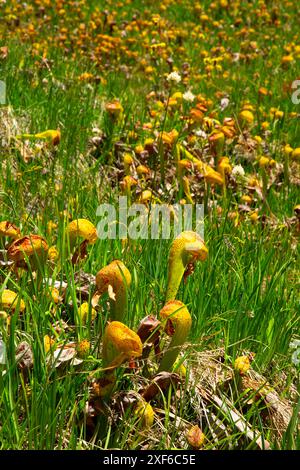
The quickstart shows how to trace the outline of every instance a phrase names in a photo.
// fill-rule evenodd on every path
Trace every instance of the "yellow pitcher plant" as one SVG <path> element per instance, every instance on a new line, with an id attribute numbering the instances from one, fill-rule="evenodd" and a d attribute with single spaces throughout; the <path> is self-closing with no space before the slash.
<path id="1" fill-rule="evenodd" d="M 184 344 L 190 331 L 192 323 L 192 318 L 186 306 L 180 301 L 176 300 L 172 300 L 166 303 L 166 304 L 160 312 L 160 318 L 166 321 L 166 331 L 172 338 L 168 348 L 162 358 L 159 368 L 159 372 L 172 370 L 172 368 L 180 351 L 180 349 Z"/>
<path id="2" fill-rule="evenodd" d="M 178 235 L 173 242 L 170 251 L 169 258 L 168 281 L 166 297 L 166 301 L 175 299 L 184 273 L 189 264 L 193 264 L 198 260 L 203 261 L 207 258 L 208 250 L 202 238 L 196 232 L 190 231 L 185 231 Z"/>
<path id="3" fill-rule="evenodd" d="M 115 260 L 100 270 L 96 276 L 96 284 L 97 290 L 96 294 L 102 296 L 104 293 L 109 292 L 109 296 L 111 311 L 111 319 L 113 320 L 122 321 L 127 312 L 127 292 L 131 283 L 131 275 L 129 271 L 122 261 Z"/>

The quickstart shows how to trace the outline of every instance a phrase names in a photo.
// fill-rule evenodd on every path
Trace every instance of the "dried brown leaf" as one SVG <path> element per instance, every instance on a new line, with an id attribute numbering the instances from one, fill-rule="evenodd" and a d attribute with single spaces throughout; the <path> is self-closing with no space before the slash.
<path id="1" fill-rule="evenodd" d="M 165 371 L 160 373 L 155 376 L 150 384 L 143 390 L 141 394 L 143 398 L 147 401 L 149 401 L 155 397 L 159 393 L 163 392 L 168 389 L 170 385 L 176 386 L 182 381 L 179 375 L 175 373 L 165 372 Z"/>

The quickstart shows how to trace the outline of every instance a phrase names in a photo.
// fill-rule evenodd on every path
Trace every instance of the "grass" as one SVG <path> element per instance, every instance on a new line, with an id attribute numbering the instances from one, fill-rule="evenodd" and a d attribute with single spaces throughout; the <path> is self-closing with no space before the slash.
<path id="1" fill-rule="evenodd" d="M 0 366 L 0 449 L 65 449 L 146 448 L 155 449 L 190 448 L 185 438 L 186 428 L 198 423 L 206 437 L 204 449 L 248 449 L 256 447 L 255 441 L 236 425 L 232 413 L 211 397 L 212 391 L 205 382 L 209 400 L 202 395 L 195 378 L 212 353 L 218 351 L 209 365 L 229 375 L 216 384 L 216 395 L 225 400 L 275 449 L 299 449 L 299 368 L 292 363 L 291 340 L 299 335 L 299 257 L 297 223 L 292 219 L 294 206 L 299 203 L 299 163 L 290 161 L 288 182 L 283 178 L 284 146 L 299 147 L 299 106 L 293 104 L 286 86 L 295 80 L 300 58 L 294 46 L 300 43 L 297 24 L 298 12 L 293 2 L 252 2 L 248 6 L 236 1 L 237 11 L 222 7 L 220 2 L 200 2 L 170 1 L 159 9 L 153 2 L 133 1 L 127 2 L 83 2 L 79 19 L 72 2 L 64 2 L 65 14 L 45 4 L 48 20 L 38 14 L 38 1 L 22 13 L 16 0 L 1 8 L 5 14 L 0 26 L 0 46 L 8 46 L 8 56 L 0 60 L 0 79 L 6 81 L 8 106 L 1 106 L 0 187 L 1 220 L 8 220 L 20 227 L 23 234 L 36 233 L 46 238 L 49 246 L 56 245 L 60 257 L 42 268 L 46 286 L 41 286 L 31 270 L 17 274 L 8 266 L 0 265 L 0 291 L 5 288 L 18 292 L 26 304 L 25 313 L 12 315 L 9 329 L 1 318 L 0 332 L 7 349 L 7 363 Z M 237 120 L 245 99 L 253 106 L 255 119 L 251 126 L 226 143 L 224 151 L 233 166 L 241 163 L 247 175 L 262 177 L 258 162 L 260 155 L 265 154 L 276 161 L 276 169 L 269 173 L 271 184 L 266 198 L 274 218 L 264 208 L 258 192 L 249 190 L 248 183 L 228 184 L 225 198 L 220 188 L 204 190 L 203 182 L 189 176 L 197 202 L 209 201 L 205 222 L 205 240 L 209 250 L 208 260 L 195 266 L 195 271 L 180 288 L 177 298 L 188 306 L 193 322 L 186 358 L 187 375 L 174 394 L 174 385 L 152 402 L 156 415 L 155 423 L 146 436 L 130 412 L 122 414 L 117 405 L 121 395 L 111 404 L 111 414 L 105 423 L 96 419 L 93 428 L 83 413 L 90 398 L 90 373 L 101 368 L 100 343 L 109 314 L 107 299 L 100 299 L 96 321 L 82 325 L 77 316 L 79 272 L 94 274 L 114 259 L 122 259 L 132 276 L 126 324 L 134 330 L 145 315 L 158 314 L 164 303 L 170 240 L 140 240 L 136 241 L 100 240 L 88 248 L 88 256 L 74 267 L 68 257 L 65 232 L 70 219 L 85 218 L 97 224 L 96 209 L 100 202 L 115 202 L 119 194 L 123 152 L 115 144 L 120 142 L 133 153 L 137 162 L 147 164 L 153 172 L 148 184 L 164 202 L 173 203 L 178 200 L 173 149 L 166 151 L 166 184 L 162 184 L 159 157 L 149 155 L 145 162 L 135 148 L 148 138 L 176 128 L 179 141 L 212 163 L 206 140 L 190 139 L 194 132 L 183 119 L 194 105 L 187 103 L 171 110 L 158 108 L 174 92 L 188 89 L 213 101 L 208 114 L 222 122 L 226 116 Z M 248 394 L 256 396 L 259 386 L 236 392 L 238 385 L 231 376 L 235 358 L 251 352 L 255 354 L 252 380 L 262 377 L 276 393 L 289 418 L 277 431 L 267 418 L 269 405 L 265 395 L 251 401 Z M 78 367 L 66 362 L 59 367 L 50 361 L 44 347 L 44 335 L 54 337 L 59 345 L 89 340 L 92 346 L 89 356 Z M 55 147 L 7 139 L 7 135 L 61 129 L 61 143 Z M 118 372 L 117 392 L 137 391 L 150 380 L 138 371 L 132 372 L 124 365 Z M 170 54 L 181 75 L 188 62 L 188 83 L 169 86 L 164 77 L 171 71 L 167 61 Z M 33 366 L 21 369 L 15 358 L 16 348 L 24 340 L 30 345 Z M 68 283 L 63 301 L 56 306 L 48 291 L 49 279 Z M 241 196 L 251 194 L 260 217 L 254 224 L 240 207 Z M 113 123 L 105 109 L 105 104 L 116 97 L 125 110 L 122 119 Z M 152 41 L 167 43 L 167 53 L 153 53 L 149 47 Z M 110 47 L 97 34 L 121 39 Z M 220 97 L 229 95 L 229 105 L 223 112 L 219 106 Z M 94 294 L 93 284 L 85 286 L 89 302 Z M 150 21 L 153 14 L 161 14 L 160 27 Z M 271 107 L 284 111 L 282 119 L 274 117 Z M 55 322 L 65 321 L 68 327 L 58 332 Z M 254 144 L 257 134 L 262 138 L 262 151 Z M 293 61 L 285 65 L 281 57 L 293 54 Z M 263 97 L 258 93 L 259 87 L 266 87 L 269 93 Z M 94 31 L 91 22 L 100 17 L 100 26 Z M 153 90 L 157 93 L 153 102 L 147 95 Z M 131 27 L 123 37 L 124 21 Z M 92 75 L 86 79 L 78 79 L 86 71 Z M 80 24 L 88 25 L 86 33 L 80 31 Z M 213 61 L 220 57 L 221 70 Z M 55 222 L 56 228 L 49 230 L 49 222 Z M 267 130 L 261 125 L 265 121 L 270 122 Z M 4 250 L 9 240 L 0 241 Z M 97 135 L 103 142 L 95 145 Z M 19 17 L 19 23 L 8 15 Z M 66 33 L 67 41 L 59 40 Z M 152 129 L 143 126 L 152 122 Z M 206 128 L 202 122 L 196 128 Z"/>

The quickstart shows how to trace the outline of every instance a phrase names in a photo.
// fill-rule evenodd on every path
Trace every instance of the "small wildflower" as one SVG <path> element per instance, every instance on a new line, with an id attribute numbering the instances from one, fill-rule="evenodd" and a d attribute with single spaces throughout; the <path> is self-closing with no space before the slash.
<path id="1" fill-rule="evenodd" d="M 234 363 L 234 369 L 241 375 L 245 375 L 250 368 L 250 361 L 248 357 L 249 356 L 241 356 L 237 358 L 236 359 Z"/>
<path id="2" fill-rule="evenodd" d="M 59 255 L 59 253 L 56 247 L 55 246 L 51 246 L 48 251 L 48 259 L 52 261 L 56 261 L 58 259 Z"/>
<path id="3" fill-rule="evenodd" d="M 187 102 L 193 102 L 195 99 L 195 95 L 189 90 L 187 91 L 183 94 L 183 100 Z"/>
<path id="4" fill-rule="evenodd" d="M 23 134 L 16 136 L 16 139 L 20 139 L 39 140 L 39 139 L 47 142 L 53 144 L 51 145 L 55 146 L 59 144 L 61 139 L 61 135 L 60 130 L 56 129 L 58 130 L 47 130 L 39 133 L 33 134 Z"/>
<path id="5" fill-rule="evenodd" d="M 267 157 L 263 156 L 259 159 L 259 167 L 262 168 L 263 168 L 269 165 L 270 161 L 271 160 Z"/>
<path id="6" fill-rule="evenodd" d="M 294 339 L 290 342 L 289 346 L 291 349 L 295 349 L 300 348 L 300 339 Z"/>
<path id="7" fill-rule="evenodd" d="M 300 348 L 299 348 L 295 350 L 292 355 L 292 363 L 296 366 L 298 366 L 300 363 Z"/>
<path id="8" fill-rule="evenodd" d="M 80 358 L 83 359 L 87 357 L 90 351 L 90 346 L 91 348 L 90 342 L 87 340 L 81 340 L 77 345 L 76 350 L 77 348 L 77 353 Z"/>
<path id="9" fill-rule="evenodd" d="M 241 197 L 241 201 L 247 205 L 250 205 L 252 201 L 252 197 L 251 197 L 248 195 L 244 195 Z"/>
<path id="10" fill-rule="evenodd" d="M 208 137 L 207 133 L 200 129 L 201 130 L 196 130 L 195 133 L 196 136 L 202 138 L 202 139 L 206 139 Z"/>
<path id="11" fill-rule="evenodd" d="M 53 222 L 54 221 L 49 221 L 47 225 L 47 232 L 50 236 L 52 234 L 53 230 L 57 228 L 58 227 L 57 223 Z"/>
<path id="12" fill-rule="evenodd" d="M 50 287 L 49 289 L 50 297 L 51 298 L 53 302 L 57 304 L 61 299 L 59 294 L 59 290 L 58 289 L 54 287 Z"/>
<path id="13" fill-rule="evenodd" d="M 258 211 L 254 211 L 250 213 L 249 216 L 250 219 L 253 224 L 255 224 L 257 221 L 259 217 L 258 213 L 256 212 Z"/>
<path id="14" fill-rule="evenodd" d="M 286 145 L 285 145 L 284 149 L 284 153 L 287 157 L 288 156 L 293 152 L 293 148 L 288 144 Z"/>
<path id="15" fill-rule="evenodd" d="M 45 335 L 43 341 L 44 339 L 44 348 L 46 353 L 48 353 L 54 345 L 55 344 L 55 340 L 48 335 Z"/>
<path id="16" fill-rule="evenodd" d="M 295 149 L 294 149 L 292 153 L 292 158 L 295 160 L 300 160 L 300 147 L 299 147 Z"/>
<path id="17" fill-rule="evenodd" d="M 181 79 L 181 77 L 179 73 L 175 71 L 171 72 L 167 77 L 167 81 L 169 82 L 178 83 L 176 84 L 180 83 Z"/>
<path id="18" fill-rule="evenodd" d="M 230 103 L 229 98 L 225 97 L 221 99 L 220 105 L 220 109 L 223 111 L 228 107 L 229 103 Z"/>
<path id="19" fill-rule="evenodd" d="M 240 121 L 242 126 L 245 126 L 253 124 L 254 120 L 254 116 L 252 112 L 250 110 L 246 109 L 245 109 L 240 112 L 239 117 Z"/>
<path id="20" fill-rule="evenodd" d="M 82 324 L 86 324 L 87 320 L 88 320 L 89 312 L 90 311 L 91 320 L 93 321 L 95 318 L 97 313 L 95 309 L 91 307 L 91 309 L 87 302 L 85 302 L 81 304 L 81 305 L 78 309 L 78 314 L 81 319 Z"/>
<path id="21" fill-rule="evenodd" d="M 234 166 L 232 170 L 232 175 L 236 177 L 243 177 L 245 176 L 245 172 L 243 167 L 239 163 L 239 165 Z"/>

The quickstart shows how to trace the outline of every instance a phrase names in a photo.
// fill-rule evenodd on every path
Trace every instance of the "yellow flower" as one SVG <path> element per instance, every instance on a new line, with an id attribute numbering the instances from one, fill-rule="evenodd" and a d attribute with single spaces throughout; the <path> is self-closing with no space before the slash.
<path id="1" fill-rule="evenodd" d="M 261 158 L 260 156 L 259 162 L 259 166 L 260 168 L 264 168 L 270 164 L 270 159 L 268 157 L 262 156 Z"/>
<path id="2" fill-rule="evenodd" d="M 269 92 L 268 93 L 268 89 L 264 87 L 260 87 L 258 91 L 259 95 L 263 96 L 267 96 Z"/>
<path id="3" fill-rule="evenodd" d="M 183 98 L 183 94 L 180 92 L 175 92 L 172 96 L 172 98 L 178 101 L 179 102 L 181 102 Z"/>
<path id="4" fill-rule="evenodd" d="M 177 130 L 175 129 L 173 129 L 173 130 L 169 132 L 163 131 L 162 134 L 161 138 L 164 143 L 169 145 L 173 145 L 176 140 L 177 140 L 178 136 L 179 135 Z"/>
<path id="5" fill-rule="evenodd" d="M 224 134 L 226 138 L 232 138 L 234 137 L 236 133 L 236 129 L 234 125 L 226 125 L 222 126 L 222 131 Z"/>
<path id="6" fill-rule="evenodd" d="M 281 60 L 281 63 L 284 65 L 292 63 L 294 61 L 294 57 L 291 55 L 285 55 L 287 56 L 283 56 Z"/>
<path id="7" fill-rule="evenodd" d="M 53 301 L 53 302 L 57 304 L 61 300 L 60 298 L 59 291 L 58 289 L 54 287 L 50 287 L 49 290 L 51 298 Z"/>
<path id="8" fill-rule="evenodd" d="M 243 128 L 244 127 L 247 125 L 249 125 L 253 124 L 254 120 L 254 116 L 252 112 L 246 109 L 245 109 L 241 111 L 239 115 L 239 119 Z"/>
<path id="9" fill-rule="evenodd" d="M 190 116 L 193 122 L 198 123 L 202 123 L 203 119 L 204 119 L 204 115 L 202 111 L 201 110 L 196 108 L 192 108 L 190 111 Z"/>
<path id="10" fill-rule="evenodd" d="M 43 140 L 47 142 L 52 144 L 54 146 L 59 144 L 61 139 L 61 134 L 59 130 L 47 130 L 40 133 L 32 134 L 24 134 L 16 136 L 17 139 L 22 139 L 39 140 Z"/>
<path id="11" fill-rule="evenodd" d="M 177 100 L 171 97 L 169 100 L 168 105 L 170 107 L 176 107 L 178 104 Z"/>
<path id="12" fill-rule="evenodd" d="M 10 290 L 6 289 L 1 292 L 0 293 L 0 308 L 4 309 L 5 310 L 10 310 L 14 311 L 18 306 L 21 313 L 25 310 L 25 304 L 23 300 L 19 298 L 18 294 Z"/>
<path id="13" fill-rule="evenodd" d="M 129 194 L 129 191 L 130 193 L 132 187 L 137 185 L 137 183 L 138 183 L 136 179 L 129 175 L 128 175 L 123 178 L 124 179 L 120 182 L 120 186 L 123 193 Z"/>
<path id="14" fill-rule="evenodd" d="M 274 116 L 276 117 L 274 118 L 281 119 L 284 117 L 284 112 L 280 110 L 276 110 Z"/>
<path id="15" fill-rule="evenodd" d="M 89 355 L 90 349 L 91 346 L 89 341 L 87 340 L 81 340 L 77 345 L 76 349 L 79 357 L 83 359 L 87 357 Z"/>
<path id="16" fill-rule="evenodd" d="M 82 324 L 86 324 L 86 322 L 88 321 L 89 315 L 89 311 L 92 322 L 94 320 L 97 314 L 96 310 L 93 308 L 89 306 L 88 302 L 83 302 L 78 309 L 78 314 L 81 320 Z"/>
<path id="17" fill-rule="evenodd" d="M 287 157 L 288 156 L 293 152 L 293 148 L 289 145 L 291 144 L 286 144 L 288 145 L 285 145 L 284 149 L 284 153 Z"/>
<path id="18" fill-rule="evenodd" d="M 269 164 L 270 167 L 275 167 L 276 165 L 276 160 L 272 159 L 270 159 Z"/>
<path id="19" fill-rule="evenodd" d="M 93 75 L 87 72 L 82 73 L 79 77 L 78 76 L 79 81 L 88 81 L 94 78 Z"/>
<path id="20" fill-rule="evenodd" d="M 54 345 L 55 344 L 55 340 L 48 335 L 45 335 L 44 338 L 44 348 L 46 353 L 48 353 Z"/>
<path id="21" fill-rule="evenodd" d="M 247 111 L 255 111 L 255 110 L 254 106 L 250 103 L 249 102 L 245 102 L 242 107 L 242 111 L 246 110 Z"/>
<path id="22" fill-rule="evenodd" d="M 154 198 L 153 194 L 151 190 L 144 190 L 140 196 L 139 197 L 138 202 L 141 203 L 145 203 L 153 199 Z"/>
<path id="23" fill-rule="evenodd" d="M 136 169 L 137 173 L 140 177 L 150 175 L 151 173 L 150 169 L 147 166 L 143 165 L 138 165 Z"/>
<path id="24" fill-rule="evenodd" d="M 262 138 L 258 135 L 257 134 L 254 138 L 255 141 L 260 145 L 262 142 Z"/>
<path id="25" fill-rule="evenodd" d="M 48 259 L 52 261 L 56 261 L 58 259 L 59 255 L 59 253 L 56 247 L 55 246 L 51 246 L 48 251 Z"/>
<path id="26" fill-rule="evenodd" d="M 237 358 L 236 359 L 234 363 L 234 369 L 241 375 L 245 375 L 250 368 L 251 366 L 248 356 L 241 356 Z"/>
<path id="27" fill-rule="evenodd" d="M 300 147 L 299 147 L 295 149 L 294 149 L 292 153 L 292 159 L 296 160 L 300 160 Z"/>
<path id="28" fill-rule="evenodd" d="M 257 221 L 259 217 L 258 213 L 255 211 L 253 211 L 253 212 L 249 214 L 249 217 L 252 223 L 255 224 Z"/>
<path id="29" fill-rule="evenodd" d="M 50 236 L 51 235 L 53 230 L 57 228 L 57 224 L 52 221 L 49 221 L 47 225 L 47 232 Z"/>
<path id="30" fill-rule="evenodd" d="M 128 153 L 126 153 L 123 155 L 123 159 L 125 172 L 126 175 L 129 175 L 130 170 L 130 166 L 132 165 L 134 161 L 132 155 Z"/>
<path id="31" fill-rule="evenodd" d="M 252 197 L 251 197 L 248 195 L 244 195 L 241 197 L 241 201 L 246 204 L 249 205 L 250 205 L 252 201 Z"/>

